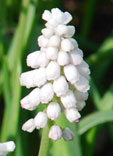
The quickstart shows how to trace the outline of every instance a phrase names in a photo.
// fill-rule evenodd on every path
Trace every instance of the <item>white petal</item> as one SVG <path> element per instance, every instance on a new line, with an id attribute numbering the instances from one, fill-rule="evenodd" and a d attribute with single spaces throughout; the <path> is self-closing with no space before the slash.
<path id="1" fill-rule="evenodd" d="M 64 73 L 68 81 L 72 84 L 73 84 L 79 80 L 80 75 L 77 69 L 74 65 L 68 64 L 70 65 L 65 66 L 64 69 Z"/>
<path id="2" fill-rule="evenodd" d="M 78 101 L 83 101 L 87 100 L 88 96 L 88 92 L 85 92 L 85 93 L 75 90 L 74 94 L 75 92 L 75 96 L 77 100 Z"/>
<path id="3" fill-rule="evenodd" d="M 40 89 L 38 88 L 34 88 L 36 89 L 32 90 L 30 94 L 29 94 L 21 100 L 21 107 L 28 110 L 34 110 L 40 103 L 40 96 L 39 98 Z"/>
<path id="4" fill-rule="evenodd" d="M 70 59 L 72 64 L 76 66 L 77 65 L 81 64 L 83 60 L 83 59 L 79 53 L 75 50 L 74 50 L 69 53 L 70 55 Z"/>
<path id="5" fill-rule="evenodd" d="M 85 107 L 86 103 L 83 101 L 78 101 L 77 104 L 77 110 L 80 111 Z"/>
<path id="6" fill-rule="evenodd" d="M 60 43 L 60 37 L 59 37 L 56 35 L 52 36 L 49 40 L 49 46 L 58 47 L 59 47 Z"/>
<path id="7" fill-rule="evenodd" d="M 42 34 L 47 38 L 50 38 L 53 34 L 53 30 L 48 28 L 45 28 L 41 30 Z"/>
<path id="8" fill-rule="evenodd" d="M 51 61 L 48 65 L 46 69 L 46 73 L 48 81 L 49 80 L 53 80 L 57 79 L 60 75 L 60 67 L 57 62 L 53 61 Z"/>
<path id="9" fill-rule="evenodd" d="M 79 65 L 77 67 L 78 71 L 79 69 L 80 74 L 84 76 L 89 80 L 90 76 L 89 78 L 90 70 L 88 64 L 84 61 Z"/>
<path id="10" fill-rule="evenodd" d="M 38 55 L 37 63 L 40 67 L 44 67 L 47 66 L 47 65 L 49 61 L 46 56 L 45 52 L 40 52 L 39 57 Z"/>
<path id="11" fill-rule="evenodd" d="M 63 20 L 62 24 L 68 24 L 72 19 L 72 17 L 70 13 L 68 12 L 64 12 L 63 16 Z"/>
<path id="12" fill-rule="evenodd" d="M 54 47 L 48 47 L 46 51 L 46 57 L 51 60 L 56 60 L 57 58 L 58 52 L 58 48 Z"/>
<path id="13" fill-rule="evenodd" d="M 65 113 L 67 120 L 69 120 L 71 122 L 76 122 L 76 120 L 78 120 L 81 116 L 79 112 L 76 110 L 78 109 L 72 108 L 68 109 L 67 110 L 66 108 Z"/>
<path id="14" fill-rule="evenodd" d="M 42 35 L 38 37 L 38 45 L 41 47 L 47 47 L 48 45 L 48 39 L 43 36 L 44 35 Z"/>
<path id="15" fill-rule="evenodd" d="M 44 128 L 46 126 L 48 119 L 46 113 L 42 112 L 40 112 L 35 116 L 34 120 L 36 129 Z"/>
<path id="16" fill-rule="evenodd" d="M 60 105 L 57 103 L 53 102 L 49 104 L 46 111 L 47 113 L 48 118 L 52 120 L 55 120 L 60 117 L 61 111 Z"/>
<path id="17" fill-rule="evenodd" d="M 25 72 L 21 74 L 20 79 L 20 83 L 22 86 L 26 86 L 27 88 L 34 87 L 35 87 L 35 85 L 33 81 L 34 74 L 36 73 L 36 70 L 32 70 L 32 71 Z"/>
<path id="18" fill-rule="evenodd" d="M 65 108 L 77 107 L 76 106 L 76 102 L 77 102 L 75 97 L 72 91 L 70 89 L 64 96 L 60 96 L 62 97 L 60 98 L 62 103 Z"/>
<path id="19" fill-rule="evenodd" d="M 88 91 L 90 87 L 89 84 L 89 82 L 85 77 L 81 76 L 80 77 L 79 81 L 75 82 L 75 84 L 74 85 L 77 90 L 84 93 Z"/>
<path id="20" fill-rule="evenodd" d="M 60 127 L 55 125 L 53 125 L 50 129 L 48 137 L 56 141 L 60 139 L 62 136 L 62 131 Z"/>
<path id="21" fill-rule="evenodd" d="M 56 94 L 58 97 L 64 95 L 65 95 L 68 90 L 69 86 L 68 88 L 68 83 L 66 81 L 64 76 L 61 76 L 53 82 L 53 89 Z"/>
<path id="22" fill-rule="evenodd" d="M 69 64 L 70 60 L 69 56 L 66 52 L 62 51 L 61 50 L 58 54 L 58 56 L 57 61 L 59 65 L 63 66 Z"/>
<path id="23" fill-rule="evenodd" d="M 53 99 L 54 94 L 53 87 L 51 83 L 48 83 L 46 84 L 41 88 L 40 93 L 40 99 L 42 103 L 47 103 Z"/>
<path id="24" fill-rule="evenodd" d="M 26 59 L 27 62 L 27 66 L 34 68 L 38 68 L 39 66 L 38 62 L 37 62 L 39 54 L 40 54 L 40 51 L 36 51 L 32 53 L 27 56 L 27 61 Z"/>
<path id="25" fill-rule="evenodd" d="M 12 141 L 7 141 L 9 142 L 1 143 L 0 144 L 0 155 L 2 156 L 6 156 L 7 153 L 10 152 L 14 151 L 15 147 L 15 143 Z"/>
<path id="26" fill-rule="evenodd" d="M 52 15 L 50 11 L 47 10 L 46 9 L 42 15 L 42 19 L 46 20 L 44 21 L 49 21 L 51 19 Z"/>
<path id="27" fill-rule="evenodd" d="M 46 72 L 45 68 L 40 68 L 38 69 L 37 69 L 36 73 L 34 75 L 33 79 L 35 86 L 41 87 L 41 86 L 45 84 L 47 80 L 46 76 Z"/>
<path id="28" fill-rule="evenodd" d="M 22 129 L 24 131 L 26 131 L 30 133 L 33 132 L 34 128 L 35 129 L 34 119 L 29 119 L 28 121 L 23 124 Z"/>

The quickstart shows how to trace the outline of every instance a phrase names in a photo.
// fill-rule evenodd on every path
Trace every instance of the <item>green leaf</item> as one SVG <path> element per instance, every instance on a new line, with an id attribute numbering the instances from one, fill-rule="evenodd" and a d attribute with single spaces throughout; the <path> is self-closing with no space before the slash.
<path id="1" fill-rule="evenodd" d="M 88 115 L 81 120 L 79 124 L 79 131 L 78 131 L 80 135 L 84 134 L 84 133 L 93 127 L 103 123 L 113 121 L 113 110 L 111 111 L 105 111 L 92 113 L 91 115 Z"/>

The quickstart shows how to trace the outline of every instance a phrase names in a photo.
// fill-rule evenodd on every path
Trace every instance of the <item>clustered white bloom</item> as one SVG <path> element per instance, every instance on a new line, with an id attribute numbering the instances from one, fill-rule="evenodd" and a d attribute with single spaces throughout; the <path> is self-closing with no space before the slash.
<path id="1" fill-rule="evenodd" d="M 10 152 L 14 151 L 15 147 L 15 143 L 12 141 L 8 141 L 10 142 L 0 143 L 0 156 L 6 156 L 8 152 Z"/>
<path id="2" fill-rule="evenodd" d="M 48 104 L 45 112 L 38 112 L 35 118 L 29 120 L 23 125 L 22 129 L 25 131 L 32 132 L 35 128 L 38 129 L 43 128 L 46 126 L 48 119 L 55 120 L 60 117 L 61 112 L 64 111 L 66 117 L 69 122 L 78 122 L 81 116 L 79 112 L 83 109 L 85 105 L 85 101 L 86 101 L 88 97 L 89 83 L 89 76 L 90 72 L 88 64 L 83 60 L 83 54 L 82 50 L 78 48 L 78 45 L 76 40 L 72 38 L 75 32 L 75 27 L 67 24 L 72 20 L 72 16 L 67 12 L 63 12 L 57 8 L 55 8 L 50 11 L 45 10 L 42 17 L 46 22 L 46 28 L 42 29 L 42 35 L 38 37 L 38 44 L 40 48 L 40 51 L 36 51 L 32 53 L 27 56 L 27 66 L 35 69 L 21 74 L 20 81 L 21 85 L 28 87 L 26 88 L 37 87 L 32 90 L 30 94 L 25 97 L 21 100 L 21 104 L 22 108 L 29 110 L 34 110 L 40 104 Z M 64 140 L 72 140 L 74 136 L 70 129 L 66 127 L 63 131 L 58 125 L 53 125 L 50 129 L 50 131 L 48 135 L 50 139 L 56 140 L 60 139 L 63 135 Z M 55 101 L 56 97 L 60 99 Z"/>

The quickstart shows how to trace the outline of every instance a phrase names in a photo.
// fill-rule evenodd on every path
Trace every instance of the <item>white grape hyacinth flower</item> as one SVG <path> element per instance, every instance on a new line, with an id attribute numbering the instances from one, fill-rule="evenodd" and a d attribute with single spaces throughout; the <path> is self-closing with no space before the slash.
<path id="1" fill-rule="evenodd" d="M 42 29 L 41 34 L 37 39 L 40 50 L 30 53 L 27 57 L 27 66 L 33 68 L 33 70 L 26 72 L 22 73 L 20 77 L 20 81 L 21 85 L 27 88 L 33 88 L 33 90 L 25 97 L 21 100 L 21 108 L 31 111 L 43 104 L 45 107 L 44 111 L 37 113 L 36 117 L 30 119 L 24 124 L 22 128 L 24 131 L 31 132 L 36 128 L 37 129 L 44 128 L 49 120 L 55 121 L 59 119 L 62 112 L 64 111 L 66 118 L 69 122 L 78 122 L 81 116 L 79 112 L 85 107 L 88 96 L 88 91 L 90 87 L 89 85 L 90 71 L 88 64 L 84 61 L 83 56 L 83 51 L 79 47 L 77 41 L 73 38 L 72 38 L 75 32 L 75 27 L 67 24 L 72 20 L 71 14 L 67 12 L 63 12 L 57 8 L 53 8 L 51 11 L 45 10 L 42 15 L 42 19 L 46 21 L 45 28 Z M 62 137 L 66 140 L 73 140 L 74 136 L 70 129 L 66 128 L 61 128 L 57 125 L 53 125 L 50 129 L 48 136 L 52 139 L 56 141 Z"/>
<path id="2" fill-rule="evenodd" d="M 13 152 L 15 149 L 15 143 L 12 141 L 7 141 L 9 142 L 1 143 L 0 144 L 0 156 L 5 156 L 9 153 L 7 152 Z"/>

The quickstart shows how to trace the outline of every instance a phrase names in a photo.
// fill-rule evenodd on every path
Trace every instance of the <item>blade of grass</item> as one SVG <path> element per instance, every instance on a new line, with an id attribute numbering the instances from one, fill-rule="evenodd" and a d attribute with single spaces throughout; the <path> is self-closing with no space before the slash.
<path id="1" fill-rule="evenodd" d="M 93 127 L 103 123 L 113 121 L 113 110 L 109 110 L 111 111 L 102 111 L 101 113 L 101 111 L 93 113 L 90 115 L 88 115 L 82 119 L 81 120 L 79 124 L 79 134 L 81 135 L 85 133 L 87 131 Z"/>

